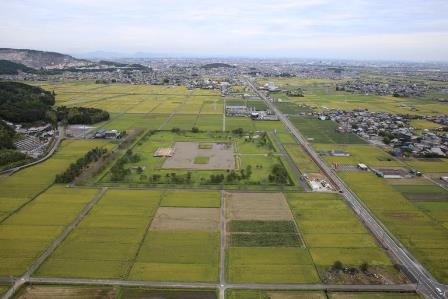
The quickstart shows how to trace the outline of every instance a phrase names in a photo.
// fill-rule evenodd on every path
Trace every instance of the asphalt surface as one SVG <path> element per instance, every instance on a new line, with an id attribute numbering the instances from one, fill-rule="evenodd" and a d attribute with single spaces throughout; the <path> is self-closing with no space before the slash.
<path id="1" fill-rule="evenodd" d="M 285 116 L 262 94 L 255 87 L 248 79 L 247 83 L 260 98 L 265 101 L 269 108 L 275 113 L 305 150 L 321 169 L 328 178 L 338 187 L 348 204 L 361 219 L 364 223 L 376 237 L 381 244 L 406 268 L 408 272 L 412 274 L 418 282 L 418 290 L 426 296 L 430 298 L 444 299 L 446 296 L 437 291 L 437 288 L 441 289 L 443 294 L 448 291 L 448 287 L 437 282 L 427 270 L 415 259 L 385 227 L 377 221 L 367 208 L 361 202 L 353 192 L 349 188 L 325 163 L 308 143 L 286 116 Z"/>

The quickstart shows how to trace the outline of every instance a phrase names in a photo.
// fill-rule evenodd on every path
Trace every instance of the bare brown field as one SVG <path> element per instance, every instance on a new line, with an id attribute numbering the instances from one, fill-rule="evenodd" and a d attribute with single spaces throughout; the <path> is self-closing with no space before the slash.
<path id="1" fill-rule="evenodd" d="M 28 286 L 22 291 L 20 293 L 16 298 L 21 299 L 47 299 L 52 298 L 56 299 L 73 298 L 95 299 L 97 298 L 108 299 L 112 299 L 116 298 L 117 294 L 117 289 L 108 287 L 102 287 L 64 286 Z"/>
<path id="2" fill-rule="evenodd" d="M 163 164 L 162 168 L 167 169 L 197 169 L 201 170 L 230 169 L 235 169 L 234 146 L 230 143 L 207 143 L 211 146 L 208 148 L 201 147 L 199 142 L 176 142 L 174 146 L 175 151 L 172 157 L 168 157 Z M 208 163 L 200 164 L 195 163 L 195 157 L 208 157 Z"/>
<path id="3" fill-rule="evenodd" d="M 218 208 L 188 208 L 166 207 L 160 207 L 157 211 L 156 215 L 150 227 L 151 230 L 190 231 L 218 231 L 219 229 L 220 214 Z"/>
<path id="4" fill-rule="evenodd" d="M 227 214 L 226 218 L 230 220 L 292 220 L 292 214 L 284 196 L 282 193 L 226 193 L 226 205 L 227 209 L 226 214 Z"/>
<path id="5" fill-rule="evenodd" d="M 413 201 L 448 201 L 448 193 L 403 193 L 403 194 L 408 200 Z"/>
<path id="6" fill-rule="evenodd" d="M 393 179 L 388 179 L 384 181 L 391 185 L 432 185 L 432 182 L 431 182 L 425 178 L 421 177 L 417 177 L 413 178 L 409 178 Z"/>

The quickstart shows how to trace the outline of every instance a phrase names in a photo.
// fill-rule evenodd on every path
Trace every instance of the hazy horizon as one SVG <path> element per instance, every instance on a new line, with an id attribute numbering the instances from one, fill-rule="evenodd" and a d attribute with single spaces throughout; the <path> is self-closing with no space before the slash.
<path id="1" fill-rule="evenodd" d="M 448 61 L 448 2 L 439 0 L 422 1 L 416 0 L 379 1 L 353 0 L 341 2 L 332 0 L 282 1 L 228 1 L 211 5 L 203 1 L 156 1 L 128 0 L 125 5 L 119 0 L 102 0 L 94 1 L 82 0 L 40 1 L 38 7 L 34 1 L 18 0 L 1 3 L 0 47 L 37 49 L 65 53 L 83 57 L 94 52 L 112 53 L 124 57 L 138 53 L 146 53 L 156 56 L 184 57 L 251 58 L 277 58 L 330 59 L 388 61 Z"/>

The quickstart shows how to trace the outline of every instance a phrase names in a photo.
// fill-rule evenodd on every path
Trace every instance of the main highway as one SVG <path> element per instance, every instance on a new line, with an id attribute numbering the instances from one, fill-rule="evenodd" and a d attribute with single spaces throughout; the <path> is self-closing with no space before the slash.
<path id="1" fill-rule="evenodd" d="M 307 141 L 283 113 L 277 109 L 275 105 L 262 93 L 258 90 L 250 80 L 246 80 L 248 85 L 268 106 L 279 118 L 298 142 L 315 162 L 334 185 L 340 190 L 341 194 L 345 199 L 349 205 L 363 222 L 366 226 L 376 237 L 381 244 L 388 250 L 390 254 L 394 256 L 418 282 L 418 290 L 428 298 L 442 299 L 447 298 L 444 293 L 448 291 L 447 286 L 437 282 L 431 275 L 402 245 L 399 241 L 395 239 L 391 233 L 378 221 L 362 203 L 360 199 L 350 189 L 336 174 L 320 157 Z"/>

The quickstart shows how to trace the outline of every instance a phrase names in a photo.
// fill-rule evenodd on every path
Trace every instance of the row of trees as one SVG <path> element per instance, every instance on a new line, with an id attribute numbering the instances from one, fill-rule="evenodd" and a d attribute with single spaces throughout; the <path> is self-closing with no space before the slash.
<path id="1" fill-rule="evenodd" d="M 227 175 L 222 174 L 210 175 L 209 182 L 209 183 L 214 184 L 219 184 L 225 182 L 229 183 L 233 183 L 238 182 L 242 180 L 249 180 L 252 174 L 252 167 L 253 166 L 249 165 L 245 167 L 247 168 L 241 169 L 238 173 L 234 170 L 228 171 Z"/>
<path id="2" fill-rule="evenodd" d="M 107 153 L 107 149 L 101 148 L 96 147 L 86 153 L 83 157 L 78 159 L 75 163 L 72 163 L 69 167 L 64 173 L 57 175 L 56 174 L 55 183 L 68 183 L 73 181 L 76 177 L 80 175 L 83 170 L 91 163 L 99 159 Z"/>
<path id="3" fill-rule="evenodd" d="M 132 152 L 132 150 L 128 150 L 123 157 L 120 158 L 111 169 L 111 180 L 114 181 L 122 181 L 126 176 L 130 174 L 130 170 L 129 168 L 125 168 L 125 164 L 130 163 L 136 163 L 140 161 L 141 159 L 139 155 Z"/>
<path id="4" fill-rule="evenodd" d="M 278 184 L 287 184 L 289 181 L 289 177 L 287 172 L 285 168 L 280 164 L 275 164 L 272 169 L 271 172 L 271 173 L 268 177 L 269 181 Z"/>

